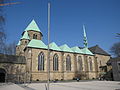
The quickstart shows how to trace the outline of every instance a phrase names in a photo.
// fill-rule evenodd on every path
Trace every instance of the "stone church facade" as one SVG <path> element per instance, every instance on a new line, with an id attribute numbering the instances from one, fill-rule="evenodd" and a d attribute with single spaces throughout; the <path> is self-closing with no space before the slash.
<path id="1" fill-rule="evenodd" d="M 54 42 L 53 42 L 49 44 L 50 50 L 50 80 L 71 80 L 76 78 L 85 79 L 93 79 L 98 78 L 101 72 L 107 72 L 103 70 L 99 67 L 106 66 L 107 61 L 110 59 L 110 55 L 108 54 L 97 45 L 88 49 L 86 46 L 83 48 L 77 47 L 79 46 L 71 47 L 71 48 L 66 44 L 59 46 Z M 16 47 L 16 55 L 25 57 L 25 63 L 20 65 L 23 65 L 24 67 L 23 71 L 24 73 L 25 74 L 20 77 L 23 78 L 23 76 L 26 80 L 27 81 L 42 81 L 47 80 L 47 67 L 48 49 L 48 45 L 45 45 L 43 41 L 42 40 L 43 35 L 38 26 L 34 20 L 32 20 L 32 21 L 23 32 L 22 35 L 21 40 L 20 38 L 19 42 Z M 84 45 L 86 43 L 85 39 L 84 41 Z M 85 37 L 86 37 L 86 33 L 84 32 Z M 0 69 L 1 67 L 1 62 L 0 64 Z"/>

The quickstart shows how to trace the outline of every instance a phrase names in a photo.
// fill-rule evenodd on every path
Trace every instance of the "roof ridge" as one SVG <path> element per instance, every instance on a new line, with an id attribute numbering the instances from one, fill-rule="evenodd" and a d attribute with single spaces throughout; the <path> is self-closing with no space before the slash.
<path id="1" fill-rule="evenodd" d="M 77 46 L 75 46 L 71 48 L 75 53 L 83 53 L 81 49 Z"/>
<path id="2" fill-rule="evenodd" d="M 61 51 L 61 50 L 55 42 L 53 42 L 49 44 L 50 49 L 54 50 Z"/>
<path id="3" fill-rule="evenodd" d="M 67 44 L 63 44 L 65 45 L 60 46 L 60 48 L 62 51 L 69 52 L 74 52 Z"/>

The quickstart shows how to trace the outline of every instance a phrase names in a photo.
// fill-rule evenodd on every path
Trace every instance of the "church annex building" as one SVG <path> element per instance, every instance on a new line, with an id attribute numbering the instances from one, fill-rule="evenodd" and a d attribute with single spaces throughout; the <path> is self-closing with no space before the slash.
<path id="1" fill-rule="evenodd" d="M 48 46 L 44 44 L 44 43 L 42 40 L 43 35 L 37 24 L 33 19 L 31 22 L 23 32 L 18 44 L 17 43 L 16 50 L 16 56 L 10 56 L 8 55 L 3 58 L 3 56 L 5 55 L 0 55 L 0 71 L 0 76 L 2 76 L 3 82 L 6 81 L 10 81 L 14 82 L 18 81 L 18 80 L 22 82 L 25 81 L 27 82 L 32 81 L 43 81 L 47 80 L 47 68 Z M 84 48 L 81 48 L 77 46 L 73 47 L 70 47 L 66 44 L 59 46 L 54 42 L 50 43 L 49 48 L 50 46 L 50 80 L 71 80 L 77 77 L 78 77 L 81 79 L 93 79 L 98 78 L 101 73 L 107 72 L 107 66 L 106 64 L 109 59 L 110 59 L 110 55 L 102 49 L 97 45 L 93 47 L 88 48 L 87 45 L 87 40 L 85 30 L 84 31 Z M 101 67 L 106 67 L 106 69 L 101 69 Z M 3 60 L 1 58 L 5 59 Z"/>

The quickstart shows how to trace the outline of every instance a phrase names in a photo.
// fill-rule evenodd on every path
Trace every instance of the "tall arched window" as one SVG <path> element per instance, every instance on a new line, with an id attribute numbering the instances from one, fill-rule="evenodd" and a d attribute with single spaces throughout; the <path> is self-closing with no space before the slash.
<path id="1" fill-rule="evenodd" d="M 42 51 L 38 56 L 38 70 L 44 71 L 42 70 L 44 70 L 44 53 Z"/>
<path id="2" fill-rule="evenodd" d="M 66 71 L 71 71 L 71 57 L 68 55 L 66 58 Z"/>
<path id="3" fill-rule="evenodd" d="M 33 39 L 37 39 L 37 35 L 35 34 L 33 34 Z"/>
<path id="4" fill-rule="evenodd" d="M 77 68 L 78 66 L 78 71 L 82 71 L 83 70 L 82 61 L 82 57 L 80 56 L 78 56 L 77 65 L 78 65 Z"/>
<path id="5" fill-rule="evenodd" d="M 89 58 L 89 70 L 92 71 L 93 69 L 92 60 L 90 56 Z"/>
<path id="6" fill-rule="evenodd" d="M 53 71 L 58 71 L 58 65 L 59 67 L 58 60 L 58 55 L 56 53 L 53 57 Z"/>

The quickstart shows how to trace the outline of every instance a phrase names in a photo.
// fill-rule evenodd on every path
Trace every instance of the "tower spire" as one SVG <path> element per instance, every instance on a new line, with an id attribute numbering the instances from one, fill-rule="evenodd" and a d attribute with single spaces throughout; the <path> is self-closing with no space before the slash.
<path id="1" fill-rule="evenodd" d="M 87 35 L 86 37 L 85 25 L 83 25 L 84 37 L 83 39 L 84 43 L 84 47 L 87 48 L 88 46 Z"/>

